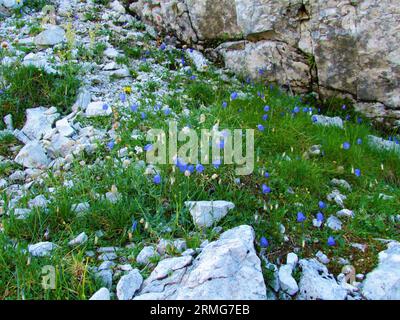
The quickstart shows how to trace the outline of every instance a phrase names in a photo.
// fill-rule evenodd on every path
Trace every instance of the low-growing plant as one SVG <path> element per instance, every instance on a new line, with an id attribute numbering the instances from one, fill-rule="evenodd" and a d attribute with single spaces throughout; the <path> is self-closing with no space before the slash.
<path id="1" fill-rule="evenodd" d="M 77 70 L 75 66 L 69 65 L 65 65 L 59 68 L 59 73 L 55 74 L 48 73 L 43 69 L 32 66 L 26 66 L 19 64 L 9 66 L 3 66 L 0 70 L 0 75 L 3 80 L 1 84 L 3 91 L 0 95 L 0 117 L 2 118 L 9 113 L 13 116 L 14 124 L 18 127 L 23 123 L 26 109 L 40 106 L 49 107 L 54 106 L 62 113 L 68 112 L 73 104 L 80 86 L 80 82 L 77 77 Z"/>

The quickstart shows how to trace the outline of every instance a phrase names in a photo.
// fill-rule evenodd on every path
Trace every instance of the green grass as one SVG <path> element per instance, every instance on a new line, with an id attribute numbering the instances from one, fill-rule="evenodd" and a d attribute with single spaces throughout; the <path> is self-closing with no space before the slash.
<path id="1" fill-rule="evenodd" d="M 17 142 L 16 138 L 10 133 L 11 134 L 2 134 L 0 137 L 0 155 L 6 157 L 10 155 L 9 147 L 15 145 Z"/>
<path id="2" fill-rule="evenodd" d="M 58 74 L 48 74 L 42 69 L 37 68 L 33 66 L 13 65 L 11 66 L 4 66 L 0 68 L 0 75 L 3 79 L 1 87 L 6 88 L 0 96 L 0 117 L 2 118 L 9 113 L 13 116 L 14 124 L 18 127 L 24 123 L 25 109 L 41 106 L 49 107 L 54 106 L 62 113 L 68 113 L 75 100 L 81 82 L 77 78 L 77 69 L 72 65 L 65 65 L 61 67 Z"/>
<path id="3" fill-rule="evenodd" d="M 298 97 L 291 97 L 277 88 L 237 81 L 222 81 L 213 66 L 205 73 L 194 72 L 196 79 L 179 70 L 180 51 L 162 52 L 158 49 L 145 46 L 135 48 L 126 43 L 122 45 L 126 56 L 122 63 L 137 65 L 138 71 L 152 72 L 151 62 L 138 62 L 146 52 L 147 59 L 164 65 L 165 71 L 159 76 L 168 82 L 170 92 L 161 99 L 178 115 L 185 109 L 191 110 L 189 116 L 178 116 L 179 128 L 189 126 L 197 131 L 208 129 L 218 123 L 220 129 L 255 128 L 255 144 L 256 160 L 254 172 L 249 176 L 235 177 L 234 167 L 223 165 L 218 169 L 206 164 L 204 173 L 186 176 L 173 165 L 159 165 L 162 183 L 155 186 L 151 176 L 146 176 L 136 161 L 144 159 L 144 154 L 136 154 L 135 147 L 142 147 L 148 143 L 143 139 L 131 139 L 132 129 L 141 130 L 143 137 L 149 128 L 166 129 L 173 115 L 166 116 L 162 111 L 150 112 L 159 100 L 154 93 L 163 84 L 155 82 L 133 82 L 132 89 L 141 93 L 139 110 L 135 113 L 126 108 L 113 118 L 79 119 L 83 126 L 92 125 L 97 128 L 110 129 L 114 121 L 120 123 L 116 133 L 115 147 L 111 151 L 106 148 L 107 140 L 97 142 L 99 147 L 94 155 L 84 154 L 73 162 L 71 170 L 55 175 L 50 172 L 43 184 L 34 184 L 20 201 L 19 207 L 25 207 L 28 201 L 40 193 L 52 199 L 47 210 L 35 210 L 27 220 L 17 220 L 12 216 L 0 218 L 5 232 L 0 234 L 0 299 L 87 299 L 101 286 L 94 278 L 89 268 L 101 264 L 94 258 L 85 257 L 86 250 L 95 250 L 100 246 L 118 246 L 123 248 L 121 254 L 132 267 L 138 267 L 144 276 L 150 274 L 151 268 L 137 265 L 135 258 L 143 246 L 156 244 L 160 238 L 171 239 L 184 238 L 190 248 L 197 248 L 204 239 L 214 240 L 218 237 L 210 228 L 204 232 L 196 228 L 184 203 L 188 200 L 225 200 L 234 202 L 236 206 L 219 224 L 225 230 L 243 224 L 249 224 L 255 229 L 257 241 L 264 235 L 271 245 L 265 251 L 271 263 L 299 247 L 299 257 L 311 257 L 320 249 L 330 257 L 350 258 L 358 273 L 368 272 L 376 265 L 378 252 L 385 247 L 374 238 L 400 239 L 400 226 L 392 221 L 400 205 L 400 166 L 399 155 L 373 149 L 367 144 L 367 136 L 371 134 L 380 135 L 367 121 L 357 122 L 358 115 L 350 108 L 342 111 L 340 99 L 331 102 L 331 106 L 325 112 L 331 115 L 352 116 L 343 129 L 313 125 L 310 114 L 302 111 L 304 106 L 317 108 Z M 6 80 L 12 85 L 0 98 L 3 114 L 14 112 L 18 118 L 25 108 L 37 105 L 55 105 L 62 111 L 67 111 L 72 104 L 77 84 L 73 71 L 64 70 L 60 77 L 46 75 L 38 69 L 20 67 L 6 71 Z M 349 197 L 345 202 L 347 208 L 354 210 L 355 219 L 343 219 L 343 231 L 333 231 L 325 227 L 318 229 L 312 226 L 312 220 L 319 210 L 318 204 L 333 188 L 329 182 L 334 178 L 347 180 L 353 187 L 352 193 L 342 191 Z M 46 240 L 44 235 L 50 229 L 49 240 L 60 246 L 50 258 L 31 258 L 23 251 L 28 244 Z M 53 265 L 57 271 L 57 285 L 55 290 L 43 290 L 40 284 L 42 266 Z M 67 246 L 67 242 L 84 230 L 90 238 L 86 244 L 73 249 Z M 321 145 L 325 155 L 307 160 L 302 156 L 310 147 L 317 144 Z M 122 198 L 114 204 L 99 197 L 112 189 L 115 184 Z M 79 218 L 71 209 L 71 204 L 90 202 L 90 210 Z M 81 56 L 88 60 L 96 60 L 104 49 L 101 43 L 91 52 L 82 49 Z M 128 147 L 132 163 L 126 166 L 117 156 L 118 149 Z M 341 209 L 333 203 L 323 211 L 326 219 Z M 351 247 L 352 242 L 369 244 L 365 254 Z M 336 274 L 341 271 L 341 267 L 332 259 L 329 269 Z M 305 223 L 298 223 L 295 218 L 299 210 L 307 216 Z M 261 184 L 266 184 L 273 190 L 268 196 L 261 193 Z M 328 247 L 327 239 L 333 235 L 338 243 L 335 247 Z M 230 96 L 235 91 L 244 93 L 237 100 L 231 101 Z M 63 186 L 65 180 L 73 180 L 75 185 L 71 189 Z M 392 200 L 383 200 L 378 197 L 382 193 L 393 196 Z M 1 152 L 7 155 L 9 142 L 4 142 Z M 272 275 L 264 266 L 263 272 L 268 282 Z M 341 145 L 347 141 L 351 143 L 350 150 L 344 150 Z M 353 168 L 361 169 L 361 178 L 354 175 Z M 286 228 L 287 242 L 281 232 L 281 224 Z M 131 230 L 133 220 L 139 222 L 136 231 Z M 11 168 L 0 168 L 0 175 L 8 173 Z M 132 250 L 124 247 L 132 241 L 136 246 Z M 6 194 L 1 194 L 6 207 L 9 200 Z M 100 239 L 95 236 L 99 229 L 105 233 Z M 16 248 L 9 244 L 12 239 L 20 243 Z M 263 133 L 257 130 L 258 123 L 265 126 Z M 171 255 L 179 254 L 172 248 L 168 248 Z M 56 189 L 54 193 L 49 193 L 49 186 Z M 270 106 L 270 111 L 264 112 L 265 105 Z M 300 108 L 298 113 L 292 113 L 296 106 Z M 146 112 L 146 119 L 142 119 L 141 112 Z M 362 144 L 357 145 L 357 139 L 362 139 Z M 269 119 L 262 120 L 266 113 Z"/>

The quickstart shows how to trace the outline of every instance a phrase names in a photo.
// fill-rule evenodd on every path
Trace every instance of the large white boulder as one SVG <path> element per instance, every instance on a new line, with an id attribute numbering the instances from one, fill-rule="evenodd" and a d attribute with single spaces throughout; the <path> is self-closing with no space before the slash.
<path id="1" fill-rule="evenodd" d="M 266 288 L 262 273 L 260 260 L 256 254 L 254 243 L 255 236 L 254 231 L 250 226 L 243 225 L 222 233 L 220 239 L 212 242 L 205 246 L 200 255 L 194 261 L 192 255 L 165 259 L 160 262 L 149 277 L 144 282 L 140 291 L 135 299 L 168 300 L 218 300 L 258 300 L 266 299 Z"/>

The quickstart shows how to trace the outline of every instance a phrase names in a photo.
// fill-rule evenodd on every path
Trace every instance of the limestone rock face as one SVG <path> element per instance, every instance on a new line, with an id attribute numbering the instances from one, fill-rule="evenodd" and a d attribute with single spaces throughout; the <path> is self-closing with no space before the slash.
<path id="1" fill-rule="evenodd" d="M 249 226 L 243 225 L 227 231 L 221 235 L 219 240 L 209 243 L 194 261 L 191 255 L 165 259 L 160 262 L 149 277 L 145 280 L 141 289 L 134 299 L 169 300 L 219 299 L 226 300 L 237 300 L 266 299 L 266 288 L 261 269 L 261 263 L 256 254 L 253 243 L 255 237 L 254 230 Z"/>
<path id="2" fill-rule="evenodd" d="M 311 85 L 311 75 L 307 60 L 294 48 L 282 42 L 266 40 L 255 42 L 246 41 L 236 42 L 230 42 L 220 45 L 216 50 L 223 58 L 227 67 L 238 74 L 247 75 L 254 79 L 261 77 L 265 74 L 268 74 L 268 81 L 275 82 L 290 87 L 299 92 L 303 92 L 307 91 Z"/>
<path id="3" fill-rule="evenodd" d="M 239 74 L 288 86 L 296 92 L 317 91 L 322 98 L 335 95 L 352 98 L 356 102 L 356 108 L 367 116 L 382 121 L 389 118 L 400 119 L 400 34 L 397 29 L 400 12 L 400 8 L 397 0 L 363 0 L 359 1 L 345 0 L 223 0 L 219 1 L 207 0 L 140 0 L 132 3 L 130 8 L 147 22 L 152 23 L 159 29 L 175 34 L 179 40 L 199 48 L 210 45 L 223 59 L 227 67 Z"/>

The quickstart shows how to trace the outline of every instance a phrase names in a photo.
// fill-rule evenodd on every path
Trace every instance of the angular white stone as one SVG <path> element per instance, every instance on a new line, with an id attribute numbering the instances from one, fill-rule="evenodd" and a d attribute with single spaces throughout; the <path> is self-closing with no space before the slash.
<path id="1" fill-rule="evenodd" d="M 19 208 L 15 208 L 14 210 L 14 214 L 17 219 L 21 219 L 22 220 L 27 218 L 31 212 L 31 210 L 29 209 Z"/>
<path id="2" fill-rule="evenodd" d="M 50 255 L 51 251 L 56 247 L 56 245 L 50 242 L 38 242 L 40 243 L 32 244 L 28 245 L 28 252 L 33 256 L 37 257 L 41 257 Z"/>
<path id="3" fill-rule="evenodd" d="M 136 262 L 140 264 L 145 265 L 149 263 L 151 258 L 159 255 L 154 248 L 155 247 L 149 246 L 145 246 L 140 252 L 136 258 Z"/>
<path id="4" fill-rule="evenodd" d="M 20 8 L 23 4 L 24 3 L 23 0 L 19 1 L 15 0 L 1 0 L 0 3 L 0 5 L 5 5 L 3 6 L 9 9 L 15 9 Z"/>
<path id="5" fill-rule="evenodd" d="M 116 0 L 110 3 L 110 5 L 111 9 L 119 13 L 124 14 L 126 13 L 125 7 L 117 0 Z"/>
<path id="6" fill-rule="evenodd" d="M 371 135 L 369 135 L 368 138 L 368 143 L 372 146 L 378 149 L 388 151 L 392 151 L 400 154 L 400 145 L 395 142 L 396 141 L 391 141 L 383 139 L 382 138 Z"/>
<path id="7" fill-rule="evenodd" d="M 39 195 L 32 199 L 28 202 L 29 209 L 30 208 L 46 208 L 48 203 L 48 200 L 43 195 Z"/>
<path id="8" fill-rule="evenodd" d="M 108 48 L 104 51 L 104 55 L 109 58 L 115 58 L 119 56 L 119 52 L 114 48 L 110 47 Z"/>
<path id="9" fill-rule="evenodd" d="M 315 256 L 316 256 L 316 257 L 320 262 L 324 264 L 328 264 L 330 261 L 330 260 L 322 251 L 318 251 Z"/>
<path id="10" fill-rule="evenodd" d="M 278 272 L 279 277 L 279 281 L 281 289 L 286 293 L 292 296 L 296 294 L 297 293 L 299 289 L 297 283 L 293 277 L 292 274 L 292 265 L 288 264 L 286 265 L 282 265 L 279 269 L 279 274 Z"/>
<path id="11" fill-rule="evenodd" d="M 298 256 L 294 253 L 292 252 L 287 255 L 286 264 L 292 266 L 292 270 L 293 269 L 295 268 L 297 264 L 299 259 L 298 260 Z"/>
<path id="12" fill-rule="evenodd" d="M 62 157 L 64 158 L 69 155 L 73 152 L 76 145 L 75 141 L 61 134 L 57 134 L 52 137 L 51 142 L 48 148 L 48 152 L 51 157 L 55 158 Z"/>
<path id="13" fill-rule="evenodd" d="M 88 241 L 88 237 L 85 232 L 83 232 L 80 234 L 75 238 L 68 243 L 69 246 L 74 246 L 83 244 Z"/>
<path id="14" fill-rule="evenodd" d="M 193 62 L 197 70 L 198 71 L 202 72 L 207 70 L 208 68 L 209 63 L 202 53 L 196 50 L 190 49 L 186 51 L 186 52 L 189 57 Z"/>
<path id="15" fill-rule="evenodd" d="M 201 227 L 210 227 L 215 223 L 219 221 L 227 215 L 228 211 L 234 208 L 235 206 L 232 202 L 222 201 L 185 201 L 185 206 L 189 208 L 191 214 L 194 222 L 196 226 Z"/>
<path id="16" fill-rule="evenodd" d="M 7 187 L 8 186 L 8 182 L 4 179 L 0 179 L 0 189 L 3 189 Z"/>
<path id="17" fill-rule="evenodd" d="M 352 191 L 352 187 L 351 186 L 346 180 L 342 179 L 332 179 L 331 182 L 332 185 L 337 187 L 341 187 L 345 189 L 350 192 Z"/>
<path id="18" fill-rule="evenodd" d="M 30 140 L 39 140 L 45 135 L 52 130 L 52 126 L 55 121 L 59 116 L 54 107 L 49 109 L 42 107 L 27 109 L 26 114 L 27 119 L 22 131 Z"/>
<path id="19" fill-rule="evenodd" d="M 342 207 L 344 207 L 344 202 L 347 198 L 345 195 L 341 194 L 339 190 L 335 189 L 329 194 L 327 196 L 328 201 L 332 202 L 333 201 L 338 205 Z"/>
<path id="20" fill-rule="evenodd" d="M 346 209 L 344 209 L 339 211 L 335 214 L 339 217 L 343 217 L 352 218 L 354 217 L 354 212 L 352 210 Z"/>
<path id="21" fill-rule="evenodd" d="M 331 216 L 327 219 L 326 224 L 330 229 L 331 229 L 335 231 L 341 230 L 342 228 L 342 223 L 338 218 L 334 216 Z"/>
<path id="22" fill-rule="evenodd" d="M 90 207 L 89 203 L 85 202 L 83 203 L 81 203 L 72 205 L 71 210 L 77 214 L 82 213 L 89 210 L 90 208 Z"/>
<path id="23" fill-rule="evenodd" d="M 117 285 L 117 296 L 119 300 L 132 300 L 132 299 L 137 291 L 141 286 L 143 282 L 143 278 L 140 273 L 138 269 L 135 269 L 131 271 L 126 275 L 122 276 Z"/>
<path id="24" fill-rule="evenodd" d="M 56 122 L 56 127 L 58 131 L 62 136 L 69 137 L 73 135 L 74 131 L 74 130 L 71 126 L 66 118 L 61 119 Z"/>
<path id="25" fill-rule="evenodd" d="M 104 287 L 100 289 L 95 293 L 93 295 L 89 300 L 98 300 L 103 301 L 110 300 L 110 293 L 108 289 Z"/>

